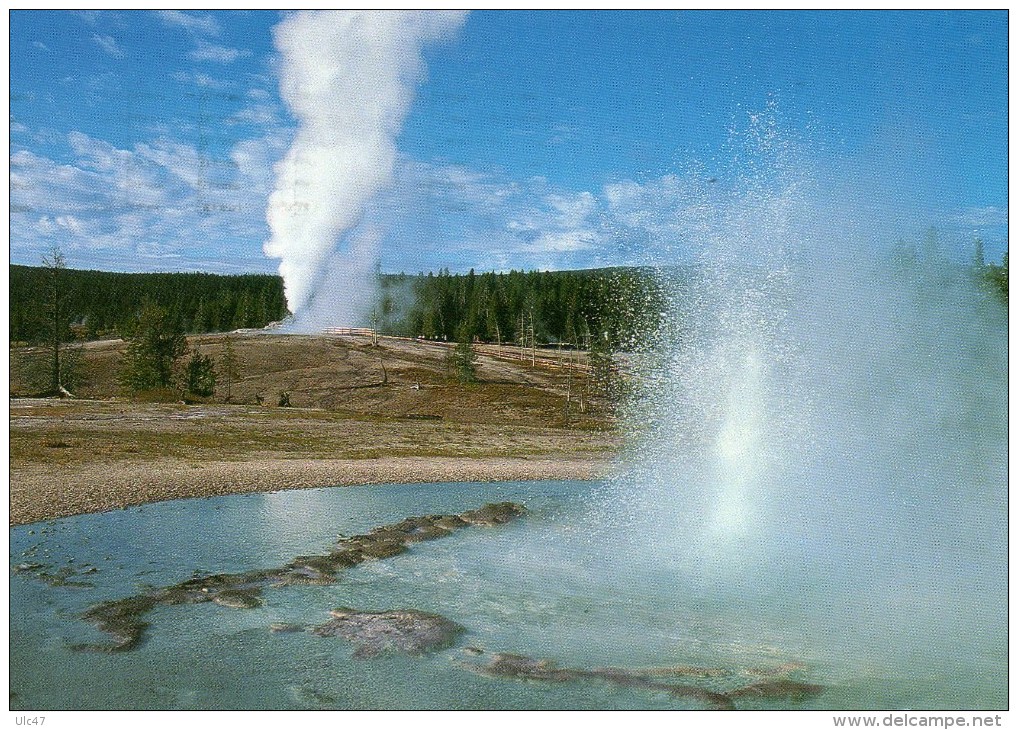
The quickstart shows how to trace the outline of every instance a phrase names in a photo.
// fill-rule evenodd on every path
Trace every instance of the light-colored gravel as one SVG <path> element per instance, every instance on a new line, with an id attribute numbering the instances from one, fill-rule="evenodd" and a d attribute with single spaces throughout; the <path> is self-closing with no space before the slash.
<path id="1" fill-rule="evenodd" d="M 49 465 L 12 466 L 10 474 L 10 525 L 24 524 L 71 515 L 104 511 L 157 501 L 241 493 L 362 484 L 475 481 L 480 482 L 550 479 L 593 479 L 607 472 L 608 463 L 603 457 L 577 458 L 408 458 L 303 460 L 277 459 L 205 462 L 200 465 L 176 460 L 67 466 Z"/>

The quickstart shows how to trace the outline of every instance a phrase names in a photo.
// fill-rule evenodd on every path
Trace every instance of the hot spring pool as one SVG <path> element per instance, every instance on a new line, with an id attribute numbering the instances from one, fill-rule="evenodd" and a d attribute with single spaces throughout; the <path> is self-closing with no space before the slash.
<path id="1" fill-rule="evenodd" d="M 630 560 L 622 571 L 607 564 L 603 533 L 596 549 L 582 519 L 599 484 L 584 481 L 348 487 L 175 501 L 12 528 L 10 709 L 704 709 L 697 696 L 677 696 L 657 685 L 670 683 L 724 693 L 772 681 L 822 686 L 820 694 L 766 697 L 743 693 L 735 703 L 738 708 L 871 709 L 1006 708 L 1006 633 L 995 643 L 961 641 L 957 651 L 887 656 L 876 646 L 847 646 L 819 640 L 815 622 L 798 607 L 764 591 L 750 600 L 727 600 L 723 591 L 703 594 L 661 568 Z M 461 529 L 441 539 L 412 544 L 407 553 L 347 568 L 332 585 L 300 585 L 264 590 L 262 606 L 239 611 L 211 603 L 157 606 L 144 618 L 150 625 L 137 649 L 115 653 L 74 652 L 71 646 L 108 639 L 80 616 L 92 605 L 175 584 L 198 575 L 245 572 L 284 565 L 296 556 L 324 554 L 340 539 L 418 515 L 456 513 L 503 500 L 524 504 L 528 514 L 506 525 Z M 319 626 L 339 605 L 366 612 L 411 609 L 442 615 L 466 628 L 451 646 L 418 657 L 393 652 L 366 659 L 353 658 L 354 646 L 342 638 L 269 631 L 270 624 Z M 474 671 L 499 652 L 555 663 L 552 671 L 529 680 Z M 606 667 L 623 669 L 625 681 L 606 681 L 592 671 Z"/>

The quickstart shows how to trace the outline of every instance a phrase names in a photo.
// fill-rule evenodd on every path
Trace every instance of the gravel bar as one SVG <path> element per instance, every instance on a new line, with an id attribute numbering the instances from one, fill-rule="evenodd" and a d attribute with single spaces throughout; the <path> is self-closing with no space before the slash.
<path id="1" fill-rule="evenodd" d="M 73 467 L 51 465 L 12 466 L 10 474 L 10 525 L 25 524 L 79 514 L 100 512 L 142 504 L 182 498 L 200 498 L 231 494 L 350 485 L 404 483 L 521 481 L 550 479 L 593 480 L 607 472 L 609 462 L 603 457 L 577 458 L 475 458 L 400 457 L 379 459 L 327 459 L 321 460 L 275 459 L 207 462 L 200 465 L 178 460 L 99 464 Z"/>

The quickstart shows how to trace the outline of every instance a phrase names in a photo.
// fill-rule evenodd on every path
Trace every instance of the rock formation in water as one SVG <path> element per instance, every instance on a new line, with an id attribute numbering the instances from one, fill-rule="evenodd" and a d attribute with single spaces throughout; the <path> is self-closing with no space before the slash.
<path id="1" fill-rule="evenodd" d="M 175 585 L 119 600 L 103 602 L 89 608 L 81 617 L 112 637 L 113 643 L 74 645 L 74 649 L 84 651 L 114 652 L 132 650 L 140 644 L 148 624 L 142 617 L 158 605 L 174 605 L 210 602 L 236 609 L 254 608 L 260 605 L 263 588 L 296 585 L 321 585 L 333 582 L 337 573 L 367 560 L 388 558 L 407 551 L 407 545 L 450 535 L 456 530 L 472 525 L 490 526 L 504 524 L 525 513 L 525 507 L 511 502 L 490 504 L 458 515 L 432 515 L 409 518 L 397 523 L 376 528 L 366 534 L 352 536 L 341 541 L 326 555 L 299 556 L 283 567 L 232 574 L 219 574 L 193 578 Z"/>
<path id="2" fill-rule="evenodd" d="M 356 645 L 354 658 L 370 658 L 389 651 L 420 655 L 449 647 L 465 629 L 460 625 L 440 615 L 413 610 L 403 610 L 379 612 L 365 612 L 342 608 L 331 611 L 332 620 L 324 624 L 311 628 L 311 633 L 324 637 L 338 636 Z"/>
<path id="3" fill-rule="evenodd" d="M 728 710 L 736 709 L 736 700 L 751 699 L 778 700 L 797 702 L 813 697 L 824 691 L 822 686 L 800 682 L 787 677 L 778 677 L 764 680 L 728 691 L 722 691 L 693 684 L 678 684 L 663 680 L 669 677 L 716 680 L 730 677 L 735 673 L 724 668 L 681 666 L 635 669 L 608 667 L 590 669 L 560 668 L 553 662 L 510 653 L 494 653 L 484 661 L 458 662 L 459 666 L 481 675 L 494 678 L 557 683 L 588 680 L 597 680 L 622 687 L 642 689 L 667 693 L 673 697 L 697 701 L 713 709 Z M 465 653 L 472 656 L 484 656 L 484 651 L 471 646 Z M 789 664 L 789 671 L 802 668 L 801 664 Z"/>
<path id="4" fill-rule="evenodd" d="M 119 600 L 101 603 L 90 608 L 83 614 L 83 618 L 110 635 L 114 640 L 113 644 L 94 645 L 90 644 L 76 645 L 72 648 L 79 650 L 98 651 L 127 651 L 135 648 L 140 644 L 143 633 L 149 624 L 141 618 L 158 604 L 153 596 L 142 595 Z"/>
<path id="5" fill-rule="evenodd" d="M 97 568 L 88 564 L 76 567 L 64 566 L 50 573 L 52 566 L 34 562 L 23 562 L 13 566 L 11 572 L 15 574 L 28 574 L 53 587 L 94 588 L 94 583 L 86 580 L 77 580 L 80 576 L 93 574 L 98 572 Z"/>
<path id="6" fill-rule="evenodd" d="M 463 662 L 459 666 L 487 677 L 559 683 L 582 680 L 598 680 L 619 686 L 666 692 L 673 696 L 699 701 L 714 709 L 734 709 L 734 704 L 728 695 L 694 685 L 673 684 L 653 679 L 648 675 L 648 670 L 631 670 L 613 667 L 590 669 L 559 668 L 552 662 L 510 653 L 497 653 L 490 656 L 486 663 Z"/>
<path id="7" fill-rule="evenodd" d="M 753 699 L 784 700 L 794 702 L 799 702 L 818 695 L 825 689 L 819 685 L 800 682 L 786 678 L 778 678 L 776 679 L 764 680 L 732 691 L 728 695 L 735 699 Z"/>
<path id="8" fill-rule="evenodd" d="M 334 582 L 336 573 L 368 560 L 389 558 L 406 551 L 410 544 L 440 538 L 469 525 L 492 526 L 505 524 L 526 512 L 519 504 L 504 501 L 455 515 L 433 515 L 410 518 L 341 540 L 332 551 L 323 555 L 299 556 L 282 567 L 241 573 L 200 576 L 143 594 L 91 606 L 82 617 L 112 637 L 112 643 L 76 645 L 77 650 L 112 652 L 133 650 L 140 644 L 149 625 L 143 617 L 156 606 L 211 602 L 230 608 L 243 609 L 261 606 L 264 588 L 297 585 L 321 585 Z M 611 685 L 663 693 L 715 709 L 736 709 L 737 700 L 799 702 L 822 693 L 823 687 L 794 680 L 788 675 L 805 667 L 793 662 L 769 669 L 756 669 L 743 672 L 757 679 L 751 684 L 721 691 L 716 683 L 729 684 L 736 673 L 729 669 L 681 665 L 633 669 L 605 667 L 587 669 L 558 667 L 554 662 L 511 653 L 488 654 L 477 646 L 468 646 L 463 653 L 473 659 L 456 663 L 463 668 L 490 678 L 554 683 L 597 681 Z M 374 612 L 342 608 L 331 611 L 332 619 L 315 627 L 276 622 L 268 628 L 274 633 L 308 632 L 321 637 L 339 637 L 355 645 L 354 657 L 364 659 L 392 651 L 418 656 L 450 647 L 466 628 L 440 615 L 409 609 Z"/>

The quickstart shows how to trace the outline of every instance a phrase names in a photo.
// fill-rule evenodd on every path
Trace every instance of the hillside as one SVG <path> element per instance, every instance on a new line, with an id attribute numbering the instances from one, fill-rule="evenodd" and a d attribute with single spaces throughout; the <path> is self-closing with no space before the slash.
<path id="1" fill-rule="evenodd" d="M 231 336 L 240 364 L 240 379 L 233 384 L 231 403 L 254 405 L 276 406 L 281 392 L 288 393 L 292 407 L 321 409 L 344 414 L 491 420 L 488 406 L 510 418 L 524 418 L 528 413 L 541 424 L 557 424 L 566 420 L 565 401 L 570 376 L 574 393 L 578 388 L 579 372 L 530 366 L 529 353 L 522 363 L 515 349 L 506 346 L 500 359 L 495 346 L 478 346 L 478 384 L 460 385 L 451 377 L 445 360 L 451 346 L 445 343 L 381 336 L 374 345 L 369 337 L 236 333 Z M 75 388 L 75 396 L 84 399 L 107 399 L 130 396 L 118 381 L 126 344 L 121 340 L 103 340 L 68 348 L 82 363 L 82 384 Z M 47 355 L 44 347 L 22 347 L 11 350 L 11 395 L 17 397 L 32 396 L 31 364 Z M 226 334 L 210 334 L 187 337 L 188 347 L 221 360 Z M 541 350 L 542 359 L 571 359 L 572 354 Z M 214 401 L 225 399 L 225 388 L 221 377 Z M 570 422 L 591 417 L 577 411 L 569 417 Z M 574 356 L 585 362 L 584 353 Z"/>
<path id="2" fill-rule="evenodd" d="M 86 343 L 81 352 L 87 376 L 75 399 L 16 399 L 11 402 L 10 436 L 12 521 L 17 522 L 178 497 L 364 482 L 439 481 L 590 476 L 602 468 L 618 446 L 613 417 L 603 402 L 577 399 L 583 375 L 582 353 L 577 367 L 555 367 L 556 352 L 542 353 L 534 365 L 505 348 L 479 347 L 478 383 L 460 384 L 446 371 L 447 344 L 391 338 L 343 337 L 264 334 L 233 335 L 242 370 L 227 405 L 220 390 L 213 402 L 194 404 L 132 402 L 121 390 L 116 377 L 125 344 L 118 340 Z M 25 393 L 20 374 L 36 348 L 21 348 L 11 353 L 11 394 Z M 189 345 L 217 358 L 222 352 L 224 335 L 189 337 Z M 288 393 L 291 407 L 278 407 L 280 392 Z M 576 360 L 579 354 L 562 352 L 562 360 Z"/>

